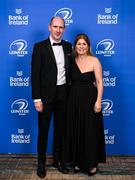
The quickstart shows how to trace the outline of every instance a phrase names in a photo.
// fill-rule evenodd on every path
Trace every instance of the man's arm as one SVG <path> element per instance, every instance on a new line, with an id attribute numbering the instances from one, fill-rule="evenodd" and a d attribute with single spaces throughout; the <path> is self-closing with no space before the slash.
<path id="1" fill-rule="evenodd" d="M 37 44 L 34 47 L 32 55 L 31 70 L 31 76 L 32 92 L 32 97 L 34 100 L 34 104 L 36 111 L 41 112 L 43 111 L 43 105 L 41 100 L 40 91 L 40 76 L 41 60 L 41 56 L 40 49 Z"/>
<path id="2" fill-rule="evenodd" d="M 41 55 L 40 48 L 38 44 L 36 44 L 33 49 L 32 57 L 31 68 L 31 77 L 32 93 L 32 98 L 35 99 L 41 99 L 40 90 L 40 84 L 41 76 L 40 78 L 41 64 Z"/>

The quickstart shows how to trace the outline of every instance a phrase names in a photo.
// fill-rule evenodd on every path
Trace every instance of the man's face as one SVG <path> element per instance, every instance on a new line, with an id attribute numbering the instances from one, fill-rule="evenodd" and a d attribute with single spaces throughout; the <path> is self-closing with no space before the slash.
<path id="1" fill-rule="evenodd" d="M 51 36 L 54 41 L 60 41 L 62 37 L 64 30 L 64 24 L 63 20 L 59 17 L 55 17 L 52 22 L 50 26 L 49 24 L 50 37 Z"/>

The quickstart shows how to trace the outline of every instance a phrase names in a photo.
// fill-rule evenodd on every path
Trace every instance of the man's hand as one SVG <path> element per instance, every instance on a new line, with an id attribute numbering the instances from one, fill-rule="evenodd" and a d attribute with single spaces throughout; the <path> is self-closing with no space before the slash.
<path id="1" fill-rule="evenodd" d="M 37 101 L 39 102 L 34 102 L 35 107 L 36 111 L 41 112 L 43 112 L 43 105 L 41 101 Z"/>

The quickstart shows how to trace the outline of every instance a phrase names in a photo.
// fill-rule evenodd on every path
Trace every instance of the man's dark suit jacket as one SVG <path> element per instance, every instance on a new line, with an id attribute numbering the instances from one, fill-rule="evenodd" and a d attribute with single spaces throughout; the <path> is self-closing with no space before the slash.
<path id="1" fill-rule="evenodd" d="M 32 61 L 31 66 L 32 64 L 31 72 L 32 92 L 32 98 L 35 99 L 41 99 L 46 102 L 52 102 L 53 99 L 55 95 L 56 91 L 57 73 L 57 69 L 56 62 L 52 47 L 50 41 L 49 37 L 48 39 L 45 40 L 41 42 L 35 44 L 33 51 L 32 57 Z M 62 45 L 64 53 L 65 61 L 66 79 L 67 85 L 69 82 L 69 75 L 71 60 L 71 55 L 72 47 L 70 43 L 66 41 L 62 40 Z"/>

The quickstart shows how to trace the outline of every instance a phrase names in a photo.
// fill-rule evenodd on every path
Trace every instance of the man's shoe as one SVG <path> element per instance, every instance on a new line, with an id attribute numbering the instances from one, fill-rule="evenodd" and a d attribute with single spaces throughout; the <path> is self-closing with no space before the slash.
<path id="1" fill-rule="evenodd" d="M 55 160 L 54 160 L 52 165 L 54 168 L 58 168 L 60 163 L 59 161 Z"/>
<path id="2" fill-rule="evenodd" d="M 45 165 L 43 164 L 39 164 L 37 170 L 37 174 L 40 178 L 44 178 L 46 176 L 46 172 Z"/>
<path id="3" fill-rule="evenodd" d="M 69 172 L 69 170 L 64 164 L 60 163 L 58 169 L 58 171 L 64 173 L 64 174 L 68 174 Z"/>
<path id="4" fill-rule="evenodd" d="M 57 160 L 54 160 L 52 165 L 53 167 L 59 169 L 57 170 L 65 174 L 69 173 L 69 169 L 62 163 Z"/>

